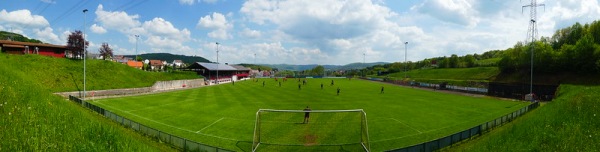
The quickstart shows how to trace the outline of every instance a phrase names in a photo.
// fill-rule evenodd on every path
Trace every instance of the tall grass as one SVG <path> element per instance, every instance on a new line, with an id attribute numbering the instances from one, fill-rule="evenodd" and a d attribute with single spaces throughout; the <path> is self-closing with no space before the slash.
<path id="1" fill-rule="evenodd" d="M 600 145 L 600 117 L 600 86 L 566 85 L 561 85 L 558 98 L 540 108 L 504 127 L 494 131 L 470 142 L 446 150 L 451 151 L 599 151 Z"/>
<path id="2" fill-rule="evenodd" d="M 46 66 L 36 65 L 47 63 L 45 57 L 15 56 L 0 54 L 0 63 L 4 64 L 0 68 L 0 151 L 158 151 L 172 151 L 173 149 L 136 134 L 80 107 L 55 95 L 51 94 L 49 84 L 61 85 L 57 83 L 40 82 L 39 77 L 48 78 L 58 71 L 45 71 L 48 69 L 35 69 Z M 31 61 L 35 59 L 40 59 L 37 64 L 27 63 L 35 67 L 27 67 L 22 63 L 13 61 Z M 50 65 L 54 63 L 57 69 L 70 67 L 50 61 Z M 59 62 L 75 62 L 67 60 Z"/>

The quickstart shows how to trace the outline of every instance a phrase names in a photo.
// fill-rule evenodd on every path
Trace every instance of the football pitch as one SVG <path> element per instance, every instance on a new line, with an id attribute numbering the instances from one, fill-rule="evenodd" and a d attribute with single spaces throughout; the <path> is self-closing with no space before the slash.
<path id="1" fill-rule="evenodd" d="M 302 110 L 308 106 L 313 110 L 330 110 L 363 109 L 367 115 L 369 142 L 372 151 L 382 151 L 400 148 L 432 140 L 473 127 L 524 107 L 529 103 L 495 99 L 488 97 L 476 97 L 445 93 L 356 79 L 300 79 L 293 78 L 286 81 L 265 78 L 218 85 L 178 91 L 127 97 L 102 99 L 93 101 L 92 103 L 125 117 L 159 130 L 202 143 L 237 151 L 251 151 L 257 110 L 262 109 Z M 298 123 L 271 123 L 261 131 L 281 142 L 289 141 L 291 145 L 261 145 L 258 150 L 269 151 L 359 151 L 362 147 L 345 143 L 344 138 L 353 138 L 361 134 L 352 135 L 347 131 L 360 125 L 360 117 L 349 116 L 338 120 L 324 119 L 318 115 L 311 115 L 310 123 L 303 124 L 303 114 L 296 116 L 289 114 L 282 114 L 287 121 Z M 311 133 L 297 130 L 313 130 L 318 130 Z M 307 80 L 307 84 L 303 85 L 301 80 Z M 338 87 L 341 92 L 337 94 Z M 384 92 L 380 93 L 383 86 Z"/>

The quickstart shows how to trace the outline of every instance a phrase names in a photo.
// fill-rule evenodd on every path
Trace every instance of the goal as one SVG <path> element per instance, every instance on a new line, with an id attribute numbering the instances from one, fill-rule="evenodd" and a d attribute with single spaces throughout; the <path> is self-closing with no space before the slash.
<path id="1" fill-rule="evenodd" d="M 308 123 L 304 122 L 306 111 L 300 110 L 286 110 L 260 109 L 256 114 L 252 151 L 284 151 L 306 149 L 313 151 L 329 151 L 334 150 L 338 151 L 341 149 L 348 151 L 370 151 L 367 121 L 366 114 L 362 109 L 348 110 L 313 110 L 308 112 L 309 116 Z"/>

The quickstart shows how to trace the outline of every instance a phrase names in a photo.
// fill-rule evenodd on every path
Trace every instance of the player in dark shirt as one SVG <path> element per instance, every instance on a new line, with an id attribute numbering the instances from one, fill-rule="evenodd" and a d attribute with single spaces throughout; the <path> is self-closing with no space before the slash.
<path id="1" fill-rule="evenodd" d="M 308 105 L 304 110 L 305 112 L 304 120 L 303 123 L 308 123 L 309 121 L 309 117 L 311 109 L 310 109 Z"/>

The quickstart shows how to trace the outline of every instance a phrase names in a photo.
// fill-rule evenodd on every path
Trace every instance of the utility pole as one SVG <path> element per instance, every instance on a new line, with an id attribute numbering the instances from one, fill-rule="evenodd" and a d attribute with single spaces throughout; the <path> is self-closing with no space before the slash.
<path id="1" fill-rule="evenodd" d="M 405 76 L 404 74 L 405 78 L 404 76 L 405 80 L 407 77 L 407 48 L 408 42 L 403 43 L 405 44 L 405 60 L 404 64 L 405 64 L 404 68 L 404 72 Z"/>
<path id="2" fill-rule="evenodd" d="M 363 53 L 363 66 L 365 66 L 364 71 L 363 69 L 364 73 L 363 71 L 363 77 L 367 76 L 366 75 L 366 62 L 365 61 L 366 55 L 367 54 Z"/>
<path id="3" fill-rule="evenodd" d="M 217 55 L 217 66 L 216 75 L 217 73 L 216 78 L 216 82 L 214 83 L 218 84 L 219 76 L 219 64 L 220 64 L 218 60 L 219 59 L 218 57 L 219 49 L 218 51 L 219 43 L 220 42 L 216 42 L 216 47 L 217 45 L 216 49 Z"/>
<path id="4" fill-rule="evenodd" d="M 86 92 L 86 53 L 87 55 L 86 46 L 86 39 L 85 35 L 86 23 L 86 12 L 89 10 L 85 9 L 83 11 L 84 15 L 84 19 L 83 36 L 83 51 L 84 67 L 84 71 L 83 77 L 84 75 L 83 92 L 83 99 L 85 102 Z"/>
<path id="5" fill-rule="evenodd" d="M 530 41 L 531 49 L 531 56 L 530 63 L 531 67 L 530 72 L 530 90 L 529 94 L 531 102 L 534 102 L 533 85 L 533 64 L 534 48 L 536 39 L 538 34 L 537 29 L 536 19 L 537 17 L 537 7 L 544 7 L 545 10 L 545 4 L 537 4 L 537 0 L 531 0 L 531 4 L 522 6 L 522 14 L 525 7 L 530 7 L 530 22 L 527 33 L 527 39 L 525 40 L 526 44 L 529 38 L 531 38 L 531 43 Z"/>
<path id="6" fill-rule="evenodd" d="M 135 58 L 134 61 L 137 61 L 138 57 L 138 52 L 137 54 L 138 50 L 138 41 L 139 35 L 135 35 L 136 39 L 136 45 L 135 52 L 136 50 L 135 54 Z"/>

